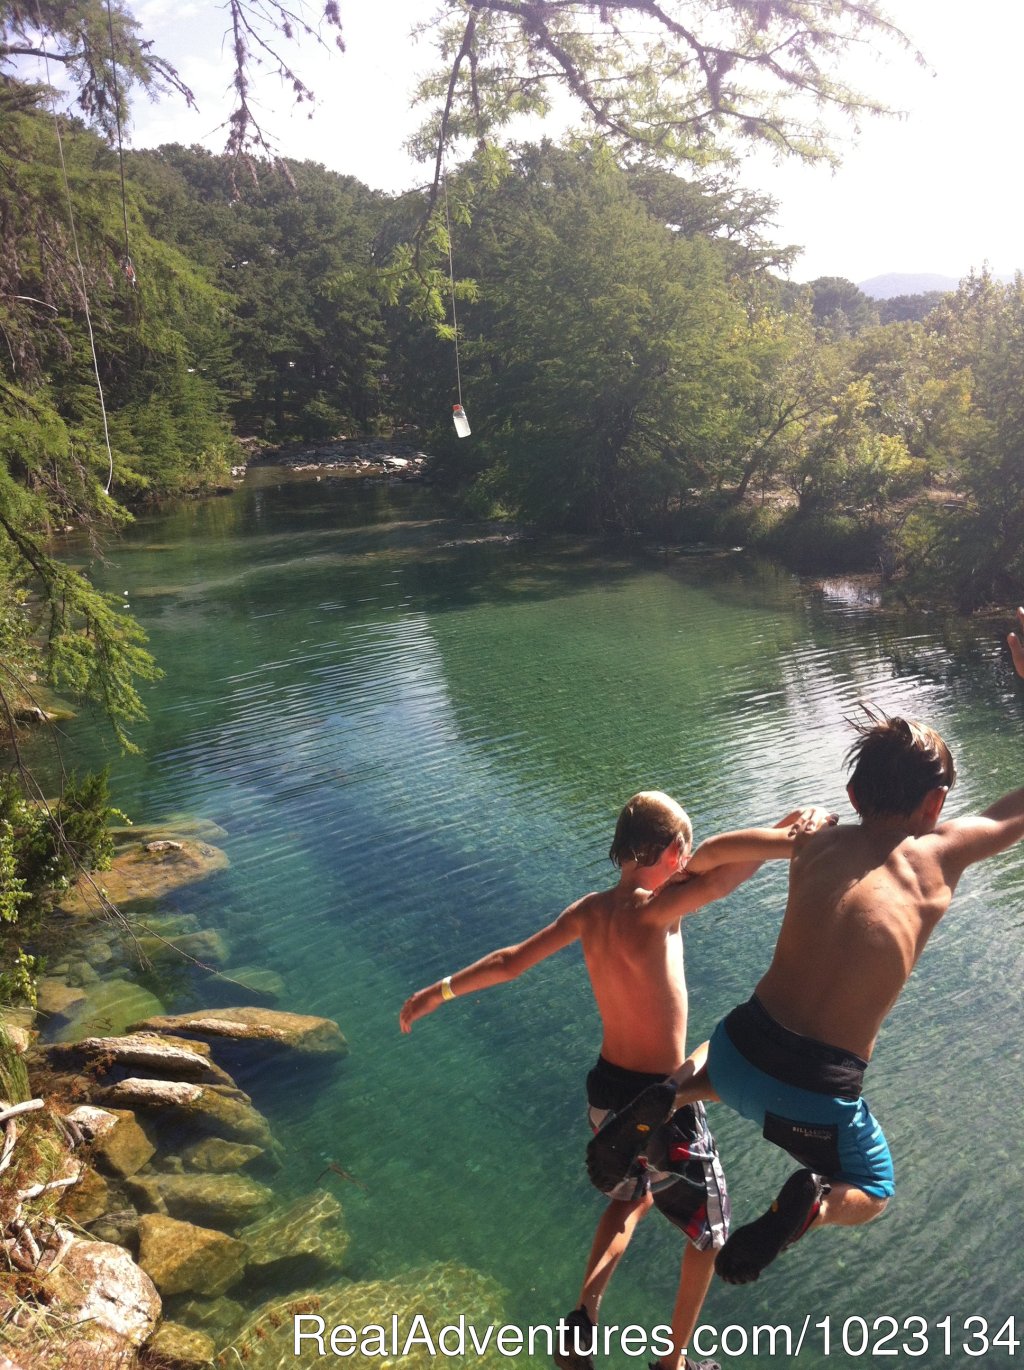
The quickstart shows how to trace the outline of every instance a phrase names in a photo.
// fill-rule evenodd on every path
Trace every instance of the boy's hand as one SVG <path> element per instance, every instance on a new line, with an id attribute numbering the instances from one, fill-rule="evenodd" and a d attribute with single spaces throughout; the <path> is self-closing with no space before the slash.
<path id="1" fill-rule="evenodd" d="M 1018 675 L 1024 678 L 1024 607 L 1018 607 L 1017 614 L 1020 632 L 1010 632 L 1007 640 L 1015 668 Z"/>
<path id="2" fill-rule="evenodd" d="M 443 1001 L 439 985 L 435 984 L 416 992 L 407 999 L 400 1012 L 399 1019 L 401 1031 L 409 1034 L 414 1022 L 436 1010 Z"/>
<path id="3" fill-rule="evenodd" d="M 838 824 L 838 815 L 820 807 L 811 806 L 788 816 L 781 826 L 785 826 L 789 822 L 789 835 L 793 837 L 809 834 L 817 831 L 824 826 L 833 826 Z"/>

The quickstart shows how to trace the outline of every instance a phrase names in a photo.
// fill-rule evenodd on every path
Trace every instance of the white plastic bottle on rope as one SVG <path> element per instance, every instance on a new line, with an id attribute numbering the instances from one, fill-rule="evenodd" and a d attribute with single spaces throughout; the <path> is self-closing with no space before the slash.
<path id="1" fill-rule="evenodd" d="M 461 439 L 470 436 L 471 430 L 468 418 L 462 405 L 458 403 L 453 405 L 453 420 L 456 432 Z"/>

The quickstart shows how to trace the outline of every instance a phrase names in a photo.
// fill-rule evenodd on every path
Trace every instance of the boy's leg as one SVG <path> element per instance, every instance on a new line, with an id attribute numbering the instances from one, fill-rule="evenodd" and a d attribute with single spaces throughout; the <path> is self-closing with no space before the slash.
<path id="1" fill-rule="evenodd" d="M 598 1323 L 601 1300 L 619 1261 L 627 1248 L 637 1225 L 652 1206 L 652 1195 L 648 1192 L 634 1200 L 612 1200 L 604 1211 L 598 1223 L 586 1267 L 578 1307 L 559 1325 L 554 1357 L 555 1364 L 562 1370 L 594 1370 L 591 1349 L 594 1329 Z"/>
<path id="2" fill-rule="evenodd" d="M 638 1224 L 650 1209 L 653 1201 L 651 1194 L 647 1193 L 635 1201 L 612 1200 L 599 1220 L 585 1271 L 579 1305 L 585 1309 L 594 1325 L 598 1322 L 601 1300 L 617 1265 L 629 1244 Z"/>
<path id="3" fill-rule="evenodd" d="M 822 1198 L 820 1210 L 812 1225 L 818 1227 L 830 1225 L 847 1226 L 861 1225 L 878 1217 L 887 1207 L 889 1200 L 871 1195 L 856 1186 L 840 1181 L 831 1181 L 828 1193 Z"/>
<path id="4" fill-rule="evenodd" d="M 701 1309 L 714 1272 L 715 1250 L 710 1247 L 702 1251 L 687 1243 L 682 1260 L 679 1285 L 671 1321 L 673 1353 L 660 1359 L 657 1363 L 664 1370 L 678 1370 L 687 1364 L 686 1352 L 697 1325 Z"/>
<path id="5" fill-rule="evenodd" d="M 759 1218 L 735 1231 L 718 1254 L 714 1268 L 727 1283 L 742 1284 L 754 1281 L 775 1258 L 812 1228 L 829 1225 L 856 1226 L 878 1217 L 887 1206 L 888 1199 L 871 1195 L 856 1186 L 840 1181 L 832 1183 L 806 1169 L 797 1171 L 788 1179 L 771 1207 Z"/>

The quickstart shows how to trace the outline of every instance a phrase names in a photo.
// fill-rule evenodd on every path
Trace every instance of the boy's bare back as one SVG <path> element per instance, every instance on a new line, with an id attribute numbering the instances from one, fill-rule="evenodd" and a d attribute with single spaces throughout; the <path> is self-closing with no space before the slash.
<path id="1" fill-rule="evenodd" d="M 650 891 L 619 887 L 588 896 L 576 906 L 582 948 L 603 1029 L 601 1055 L 626 1069 L 651 1073 L 672 1071 L 685 1057 L 688 1004 L 679 918 L 667 928 L 644 917 L 653 897 Z"/>
<path id="2" fill-rule="evenodd" d="M 902 990 L 930 936 L 948 908 L 965 867 L 1003 850 L 1024 837 L 1024 789 L 1009 793 L 982 814 L 937 823 L 946 791 L 936 791 L 912 819 L 865 819 L 860 826 L 845 825 L 824 829 L 799 841 L 791 863 L 789 900 L 771 966 L 757 986 L 756 995 L 770 1014 L 790 1030 L 840 1047 L 869 1060 L 881 1024 Z"/>

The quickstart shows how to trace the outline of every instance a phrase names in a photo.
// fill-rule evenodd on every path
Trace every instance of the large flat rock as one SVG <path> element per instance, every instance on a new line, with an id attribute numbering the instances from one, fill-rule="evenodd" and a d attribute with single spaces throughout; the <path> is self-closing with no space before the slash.
<path id="1" fill-rule="evenodd" d="M 132 1077 L 97 1092 L 96 1101 L 103 1106 L 144 1110 L 169 1117 L 172 1122 L 206 1133 L 251 1144 L 276 1151 L 276 1145 L 268 1123 L 241 1091 L 218 1085 L 205 1085 L 181 1081 L 161 1081 Z"/>
<path id="2" fill-rule="evenodd" d="M 272 1277 L 280 1288 L 281 1277 L 286 1276 L 292 1284 L 307 1282 L 341 1269 L 350 1238 L 343 1224 L 341 1205 L 338 1199 L 327 1191 L 320 1190 L 307 1195 L 243 1228 L 239 1235 L 249 1248 L 248 1265 L 251 1276 L 256 1271 Z"/>
<path id="3" fill-rule="evenodd" d="M 234 1085 L 231 1077 L 211 1060 L 211 1050 L 207 1043 L 178 1038 L 170 1042 L 166 1036 L 154 1033 L 136 1033 L 124 1036 L 105 1036 L 89 1037 L 73 1043 L 49 1045 L 44 1053 L 55 1070 L 67 1072 L 87 1066 L 98 1079 L 118 1069 L 135 1076 Z"/>
<path id="4" fill-rule="evenodd" d="M 235 1174 L 188 1174 L 160 1173 L 149 1175 L 138 1175 L 127 1182 L 129 1192 L 137 1206 L 147 1208 L 180 1219 L 234 1231 L 261 1216 L 271 1205 L 274 1197 L 272 1191 L 247 1176 Z"/>
<path id="5" fill-rule="evenodd" d="M 133 1031 L 159 1032 L 225 1041 L 270 1050 L 285 1050 L 308 1056 L 339 1057 L 347 1055 L 347 1043 L 337 1023 L 330 1019 L 254 1006 L 202 1010 L 184 1014 L 153 1016 L 133 1025 Z"/>

